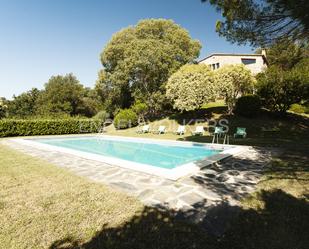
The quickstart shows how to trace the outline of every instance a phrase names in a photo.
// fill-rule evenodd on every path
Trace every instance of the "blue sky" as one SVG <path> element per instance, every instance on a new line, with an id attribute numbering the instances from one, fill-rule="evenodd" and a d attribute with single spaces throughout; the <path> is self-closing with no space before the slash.
<path id="1" fill-rule="evenodd" d="M 10 99 L 13 94 L 19 94 L 34 87 L 41 89 L 52 75 L 72 73 L 86 86 L 94 86 L 98 70 L 102 68 L 99 58 L 100 53 L 110 38 L 112 34 L 125 27 L 136 24 L 140 19 L 149 18 L 163 18 L 172 19 L 190 32 L 192 37 L 201 41 L 203 46 L 200 57 L 204 57 L 213 52 L 250 52 L 251 48 L 247 46 L 239 46 L 231 44 L 215 33 L 215 21 L 221 18 L 220 14 L 215 11 L 213 7 L 206 4 L 202 4 L 200 0 L 158 0 L 154 1 L 136 0 L 115 0 L 111 1 L 105 0 L 0 0 L 0 95 Z"/>

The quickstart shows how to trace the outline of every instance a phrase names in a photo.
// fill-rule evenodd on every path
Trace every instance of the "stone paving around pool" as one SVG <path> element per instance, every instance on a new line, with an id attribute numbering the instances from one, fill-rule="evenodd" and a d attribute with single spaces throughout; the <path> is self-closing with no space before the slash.
<path id="1" fill-rule="evenodd" d="M 239 200 L 254 190 L 256 185 L 260 178 L 261 174 L 270 161 L 271 155 L 270 150 L 250 147 L 246 147 L 242 153 L 214 164 L 203 169 L 195 175 L 189 176 L 173 181 L 139 172 L 100 162 L 90 160 L 71 155 L 58 152 L 53 152 L 22 145 L 11 140 L 3 139 L 0 143 L 7 145 L 15 149 L 30 155 L 47 161 L 60 167 L 66 168 L 78 175 L 86 177 L 94 181 L 105 184 L 126 192 L 131 195 L 135 196 L 148 206 L 177 210 L 187 214 L 188 218 L 196 222 L 204 218 L 208 209 L 222 203 L 227 203 L 231 206 L 237 205 Z"/>

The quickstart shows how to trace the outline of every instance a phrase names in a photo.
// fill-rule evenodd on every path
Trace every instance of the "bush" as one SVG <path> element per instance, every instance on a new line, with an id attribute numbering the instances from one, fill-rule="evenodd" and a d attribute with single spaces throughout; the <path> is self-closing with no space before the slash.
<path id="1" fill-rule="evenodd" d="M 118 129 L 123 129 L 128 128 L 132 126 L 136 126 L 138 122 L 138 117 L 136 113 L 133 110 L 129 109 L 121 109 L 117 114 L 114 119 L 114 126 Z"/>
<path id="2" fill-rule="evenodd" d="M 101 122 L 90 119 L 60 119 L 50 120 L 46 119 L 26 120 L 22 120 L 4 119 L 0 121 L 0 137 L 19 136 L 44 135 L 51 135 L 70 134 L 89 133 L 98 132 L 100 128 Z"/>
<path id="3" fill-rule="evenodd" d="M 108 114 L 105 110 L 101 110 L 103 111 L 100 111 L 92 118 L 96 120 L 104 121 L 109 118 L 110 118 L 109 112 Z"/>
<path id="4" fill-rule="evenodd" d="M 302 114 L 306 112 L 307 110 L 307 108 L 306 107 L 299 104 L 292 104 L 289 110 L 295 113 Z"/>
<path id="5" fill-rule="evenodd" d="M 167 83 L 166 88 L 166 94 L 167 98 L 173 102 L 173 107 L 181 111 L 190 111 L 200 109 L 204 104 L 209 102 L 216 98 L 217 94 L 217 87 L 214 83 L 214 74 L 207 65 L 203 64 L 195 65 L 186 65 L 182 67 L 175 73 L 170 77 Z"/>
<path id="6" fill-rule="evenodd" d="M 262 98 L 263 106 L 267 108 L 272 111 L 277 112 L 285 113 L 290 108 L 292 104 L 299 103 L 308 98 L 309 87 L 308 83 L 309 75 L 307 79 L 306 72 L 303 72 L 297 68 L 289 71 L 285 71 L 278 67 L 274 66 L 270 66 L 267 70 L 257 75 L 258 84 L 257 85 L 257 94 Z"/>
<path id="7" fill-rule="evenodd" d="M 255 95 L 244 95 L 237 99 L 235 107 L 235 113 L 241 115 L 241 116 L 250 117 L 256 116 L 259 112 L 261 108 L 261 101 L 259 96 Z"/>
<path id="8" fill-rule="evenodd" d="M 228 108 L 228 112 L 230 115 L 235 108 L 238 95 L 242 95 L 252 93 L 253 91 L 256 80 L 252 75 L 249 69 L 243 65 L 239 64 L 240 65 L 226 65 L 215 71 L 215 83 L 218 87 L 219 97 L 223 97 Z"/>

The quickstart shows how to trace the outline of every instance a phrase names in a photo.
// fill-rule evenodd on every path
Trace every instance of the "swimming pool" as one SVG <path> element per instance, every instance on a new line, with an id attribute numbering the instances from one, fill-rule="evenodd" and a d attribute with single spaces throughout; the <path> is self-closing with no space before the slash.
<path id="1" fill-rule="evenodd" d="M 83 157 L 89 159 L 95 160 L 156 175 L 165 177 L 174 180 L 180 177 L 196 171 L 200 168 L 231 155 L 234 150 L 235 153 L 235 146 L 230 146 L 214 145 L 197 143 L 160 140 L 151 139 L 133 138 L 120 137 L 101 135 L 99 136 L 60 137 L 55 136 L 46 138 L 23 139 L 23 143 L 30 145 L 55 151 L 67 153 Z"/>

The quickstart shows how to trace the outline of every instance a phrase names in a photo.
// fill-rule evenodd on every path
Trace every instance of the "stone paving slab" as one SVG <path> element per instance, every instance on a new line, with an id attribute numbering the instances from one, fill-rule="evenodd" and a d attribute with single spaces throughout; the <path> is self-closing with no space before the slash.
<path id="1" fill-rule="evenodd" d="M 144 204 L 183 212 L 195 214 L 191 216 L 192 220 L 200 219 L 199 217 L 205 216 L 208 208 L 224 202 L 230 205 L 238 205 L 240 199 L 244 197 L 254 190 L 256 185 L 260 178 L 263 171 L 270 161 L 271 155 L 271 150 L 248 147 L 239 155 L 225 159 L 204 168 L 194 175 L 181 178 L 176 181 L 168 180 L 160 177 L 147 174 L 96 161 L 89 160 L 72 155 L 58 152 L 52 152 L 19 144 L 18 143 L 4 138 L 0 143 L 27 154 L 36 157 L 63 168 L 65 168 L 78 175 L 86 177 L 94 181 L 105 184 L 134 196 L 141 200 Z"/>

